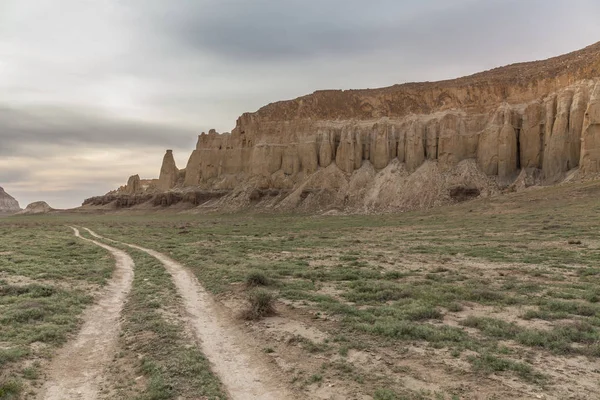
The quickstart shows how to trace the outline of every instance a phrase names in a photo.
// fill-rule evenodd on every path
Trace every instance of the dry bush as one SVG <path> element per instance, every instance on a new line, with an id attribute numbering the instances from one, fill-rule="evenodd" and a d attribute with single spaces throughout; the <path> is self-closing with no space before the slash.
<path id="1" fill-rule="evenodd" d="M 248 320 L 258 320 L 264 317 L 272 316 L 276 314 L 276 311 L 274 305 L 276 297 L 273 293 L 262 289 L 258 289 L 248 293 L 248 306 L 241 314 L 241 318 Z"/>
<path id="2" fill-rule="evenodd" d="M 269 279 L 263 272 L 257 271 L 251 271 L 247 276 L 245 281 L 247 287 L 266 286 L 270 285 L 270 281 Z"/>

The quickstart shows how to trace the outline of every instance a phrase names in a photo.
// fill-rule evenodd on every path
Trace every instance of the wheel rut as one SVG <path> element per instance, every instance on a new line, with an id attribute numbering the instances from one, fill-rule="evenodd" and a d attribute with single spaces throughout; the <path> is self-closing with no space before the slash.
<path id="1" fill-rule="evenodd" d="M 210 294 L 205 290 L 191 271 L 162 253 L 135 245 L 124 243 L 123 244 L 146 253 L 160 261 L 172 277 L 179 293 L 182 297 L 187 316 L 185 321 L 194 333 L 197 341 L 202 351 L 212 364 L 214 372 L 219 376 L 229 395 L 234 400 L 280 400 L 297 399 L 278 378 L 277 374 L 260 355 L 258 349 L 253 348 L 231 317 L 223 313 Z M 94 237 L 120 243 L 111 239 L 105 238 L 84 227 Z"/>
<path id="2" fill-rule="evenodd" d="M 43 386 L 37 398 L 45 400 L 93 400 L 98 398 L 98 392 L 105 368 L 109 365 L 115 352 L 120 326 L 119 318 L 127 296 L 132 285 L 134 274 L 134 263 L 131 257 L 125 252 L 102 243 L 82 237 L 78 229 L 71 227 L 76 237 L 90 242 L 107 250 L 115 257 L 116 267 L 111 279 L 105 287 L 95 304 L 87 308 L 83 314 L 83 324 L 76 337 L 61 348 L 51 362 L 48 371 L 48 379 Z"/>

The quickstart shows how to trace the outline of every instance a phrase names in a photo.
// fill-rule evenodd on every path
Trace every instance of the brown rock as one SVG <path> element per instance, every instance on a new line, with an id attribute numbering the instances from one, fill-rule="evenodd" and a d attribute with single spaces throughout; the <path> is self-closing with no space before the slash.
<path id="1" fill-rule="evenodd" d="M 600 173 L 600 83 L 596 83 L 589 105 L 586 112 L 585 117 L 582 138 L 581 156 L 580 167 L 583 174 Z"/>
<path id="2" fill-rule="evenodd" d="M 388 129 L 388 136 L 389 142 L 388 146 L 389 152 L 389 159 L 390 161 L 397 157 L 398 145 L 398 132 L 395 125 L 390 123 Z"/>
<path id="3" fill-rule="evenodd" d="M 167 191 L 175 187 L 177 183 L 179 171 L 177 167 L 174 159 L 172 150 L 167 150 L 167 151 L 163 159 L 163 162 L 161 167 L 158 185 L 158 188 L 163 191 Z"/>
<path id="4" fill-rule="evenodd" d="M 321 142 L 319 152 L 319 163 L 320 167 L 324 168 L 328 167 L 331 163 L 333 159 L 333 149 L 331 141 L 330 132 L 326 131 L 321 134 Z"/>
<path id="5" fill-rule="evenodd" d="M 434 119 L 430 121 L 427 125 L 426 130 L 426 158 L 429 160 L 434 160 L 438 159 L 438 139 L 439 141 L 438 132 L 439 127 L 438 125 L 438 121 Z"/>
<path id="6" fill-rule="evenodd" d="M 543 170 L 546 182 L 553 182 L 558 180 L 562 177 L 563 173 L 569 169 L 569 155 L 570 151 L 569 126 L 569 119 L 573 98 L 573 92 L 570 90 L 566 90 L 551 98 L 546 102 L 547 120 L 547 125 L 551 118 L 552 113 L 556 112 L 551 130 L 548 125 L 546 127 L 544 155 L 543 158 Z"/>
<path id="7" fill-rule="evenodd" d="M 370 160 L 373 166 L 377 169 L 382 169 L 386 167 L 390 160 L 390 151 L 389 147 L 390 143 L 389 134 L 389 126 L 387 122 L 381 122 L 383 123 L 378 123 L 373 126 L 373 132 L 371 138 L 371 143 Z"/>
<path id="8" fill-rule="evenodd" d="M 140 175 L 132 175 L 128 180 L 126 187 L 126 193 L 130 194 L 134 194 L 140 192 L 142 189 L 141 184 L 141 180 L 139 176 Z"/>
<path id="9" fill-rule="evenodd" d="M 197 150 L 193 150 L 191 155 L 186 166 L 186 174 L 184 182 L 184 186 L 192 186 L 200 184 L 201 180 L 201 166 L 200 151 L 196 149 Z"/>
<path id="10" fill-rule="evenodd" d="M 588 88 L 586 86 L 582 86 L 576 89 L 573 100 L 570 112 L 569 124 L 568 145 L 567 170 L 577 167 L 579 165 L 581 153 L 581 139 L 586 110 L 589 100 Z"/>
<path id="11" fill-rule="evenodd" d="M 543 125 L 543 109 L 540 102 L 535 102 L 528 105 L 524 111 L 522 127 L 519 139 L 520 141 L 520 162 L 521 168 L 542 168 L 542 158 L 544 134 Z"/>
<path id="12" fill-rule="evenodd" d="M 437 147 L 437 152 L 439 163 L 444 167 L 448 167 L 456 165 L 460 161 L 467 158 L 465 156 L 468 151 L 468 147 L 466 141 L 466 129 L 465 124 L 462 118 L 455 114 L 447 114 L 439 121 L 439 135 Z M 433 158 L 434 146 L 432 145 L 431 151 Z M 431 140 L 436 140 L 434 135 Z"/>
<path id="13" fill-rule="evenodd" d="M 418 120 L 414 120 L 411 124 L 406 133 L 406 142 L 405 159 L 406 167 L 409 171 L 413 171 L 423 164 L 425 157 L 424 132 L 424 125 Z"/>
<path id="14" fill-rule="evenodd" d="M 494 114 L 491 120 L 480 135 L 477 150 L 477 160 L 479 168 L 488 175 L 498 175 L 499 146 L 499 138 L 500 132 L 504 123 L 506 110 L 505 107 L 500 107 Z"/>
<path id="15" fill-rule="evenodd" d="M 293 175 L 298 173 L 300 169 L 300 160 L 296 143 L 292 143 L 284 147 L 283 152 L 281 167 L 285 175 Z"/>
<path id="16" fill-rule="evenodd" d="M 317 137 L 311 136 L 298 144 L 298 151 L 300 159 L 301 165 L 302 170 L 308 174 L 312 174 L 318 170 L 318 154 L 316 138 Z"/>
<path id="17" fill-rule="evenodd" d="M 404 163 L 406 159 L 406 125 L 404 124 L 396 128 L 397 136 L 397 157 L 400 163 Z"/>
<path id="18" fill-rule="evenodd" d="M 336 154 L 336 163 L 339 168 L 343 171 L 347 173 L 353 173 L 355 166 L 355 138 L 354 129 L 352 126 L 348 126 L 348 127 L 342 130 L 340 141 L 338 147 Z"/>
<path id="19" fill-rule="evenodd" d="M 359 130 L 354 130 L 353 134 L 354 144 L 354 169 L 357 170 L 361 168 L 362 164 L 364 150 L 363 149 L 362 138 L 361 134 Z"/>
<path id="20" fill-rule="evenodd" d="M 514 177 L 517 172 L 517 139 L 515 130 L 511 122 L 511 116 L 508 111 L 505 115 L 505 119 L 504 124 L 499 134 L 498 143 L 498 176 L 502 178 Z"/>

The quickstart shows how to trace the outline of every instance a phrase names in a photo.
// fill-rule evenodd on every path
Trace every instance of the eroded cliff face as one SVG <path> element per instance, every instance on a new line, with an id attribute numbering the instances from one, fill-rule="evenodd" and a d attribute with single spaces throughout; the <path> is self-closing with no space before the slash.
<path id="1" fill-rule="evenodd" d="M 0 186 L 0 213 L 14 213 L 20 211 L 21 209 L 17 200 L 10 195 Z"/>
<path id="2" fill-rule="evenodd" d="M 600 173 L 600 43 L 580 51 L 545 61 L 512 65 L 452 81 L 399 85 L 382 89 L 346 91 L 323 91 L 293 100 L 270 104 L 256 112 L 242 115 L 231 133 L 219 134 L 213 130 L 200 136 L 183 173 L 176 168 L 171 151 L 165 155 L 158 185 L 163 191 L 175 188 L 179 190 L 232 191 L 237 206 L 247 206 L 257 201 L 255 191 L 276 190 L 277 196 L 257 197 L 262 206 L 282 209 L 339 207 L 357 209 L 390 209 L 397 210 L 430 206 L 452 200 L 454 193 L 480 195 L 490 194 L 510 185 L 524 172 L 548 184 L 558 182 L 576 168 L 582 177 Z M 240 193 L 247 193 L 245 200 L 239 201 Z M 222 200 L 224 208 L 233 198 Z"/>

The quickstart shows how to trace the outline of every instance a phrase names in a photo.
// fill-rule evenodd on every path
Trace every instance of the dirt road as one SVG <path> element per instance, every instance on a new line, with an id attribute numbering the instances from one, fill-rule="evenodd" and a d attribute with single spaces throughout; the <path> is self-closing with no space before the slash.
<path id="1" fill-rule="evenodd" d="M 125 252 L 99 242 L 81 237 L 78 229 L 72 228 L 76 237 L 89 241 L 109 251 L 114 257 L 116 261 L 116 268 L 112 278 L 103 290 L 97 302 L 86 310 L 83 315 L 83 326 L 75 339 L 63 346 L 48 368 L 49 376 L 37 399 L 52 400 L 78 399 L 85 400 L 93 400 L 97 398 L 99 386 L 103 379 L 103 373 L 113 356 L 120 328 L 119 317 L 132 283 L 134 275 L 134 263 L 130 256 Z"/>
<path id="2" fill-rule="evenodd" d="M 187 315 L 186 321 L 196 336 L 198 343 L 206 357 L 211 361 L 214 371 L 220 378 L 232 400 L 283 400 L 296 398 L 278 378 L 277 374 L 260 355 L 260 350 L 254 347 L 237 327 L 231 316 L 224 315 L 210 295 L 205 291 L 191 271 L 163 254 L 155 251 L 134 245 L 126 244 L 131 247 L 145 252 L 160 261 L 171 275 L 179 293 L 182 297 Z M 91 235 L 97 238 L 103 238 L 90 230 L 85 228 Z"/>

